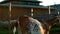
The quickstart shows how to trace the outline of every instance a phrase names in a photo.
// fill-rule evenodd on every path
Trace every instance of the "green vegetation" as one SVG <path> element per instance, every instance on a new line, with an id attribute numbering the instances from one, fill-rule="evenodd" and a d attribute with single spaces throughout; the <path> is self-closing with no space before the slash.
<path id="1" fill-rule="evenodd" d="M 57 34 L 55 33 L 60 34 L 60 27 L 56 28 L 52 28 L 50 32 L 50 34 Z M 9 30 L 7 29 L 0 29 L 0 34 L 8 34 Z M 12 32 L 12 34 L 13 34 L 13 33 Z"/>
<path id="2" fill-rule="evenodd" d="M 60 27 L 58 26 L 56 27 L 51 28 L 50 34 L 60 34 Z"/>
<path id="3" fill-rule="evenodd" d="M 0 29 L 0 34 L 8 34 L 8 30 L 6 29 Z"/>
<path id="4" fill-rule="evenodd" d="M 0 34 L 8 34 L 9 32 L 9 30 L 7 29 L 0 29 Z M 12 33 L 12 32 L 11 31 L 11 33 Z"/>

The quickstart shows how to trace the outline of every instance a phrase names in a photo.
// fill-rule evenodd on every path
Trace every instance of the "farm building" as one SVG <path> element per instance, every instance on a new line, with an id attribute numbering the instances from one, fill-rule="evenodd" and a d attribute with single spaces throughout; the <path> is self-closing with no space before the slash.
<path id="1" fill-rule="evenodd" d="M 33 16 L 37 18 L 49 19 L 47 17 L 49 14 L 49 8 L 48 7 L 42 6 L 40 5 L 41 1 L 33 0 L 26 0 L 20 1 L 22 0 L 18 1 L 13 1 L 15 0 L 11 1 L 11 19 L 15 19 L 20 16 L 23 15 L 27 15 L 31 16 L 31 13 L 33 13 Z M 4 3 L 6 4 L 0 4 L 0 20 L 8 20 L 9 8 L 9 3 Z M 54 14 L 55 10 L 54 8 L 51 8 L 51 14 Z M 45 15 L 47 16 L 44 16 Z M 44 18 L 45 17 L 47 18 Z"/>
<path id="2" fill-rule="evenodd" d="M 60 15 L 60 4 L 54 4 L 56 5 L 51 5 L 51 7 L 56 8 L 57 11 L 56 12 L 58 11 Z"/>

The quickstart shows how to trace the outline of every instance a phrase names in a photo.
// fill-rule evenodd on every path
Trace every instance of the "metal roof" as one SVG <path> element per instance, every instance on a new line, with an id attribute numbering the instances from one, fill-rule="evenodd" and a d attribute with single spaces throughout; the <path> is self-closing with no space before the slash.
<path id="1" fill-rule="evenodd" d="M 33 8 L 41 8 L 48 9 L 48 7 L 40 5 L 41 6 L 29 5 L 24 5 L 12 4 L 12 6 L 17 7 L 22 7 Z M 0 4 L 0 6 L 9 6 L 9 3 L 5 3 L 7 4 Z M 50 7 L 52 8 L 50 9 L 56 9 L 54 8 Z"/>
<path id="2" fill-rule="evenodd" d="M 37 0 L 12 0 L 10 1 L 15 1 L 19 2 L 23 1 L 24 2 L 40 2 L 41 4 L 41 1 Z"/>
<path id="3" fill-rule="evenodd" d="M 44 6 L 39 5 L 41 6 L 29 5 L 22 5 L 16 4 L 12 4 L 12 6 L 18 7 L 22 7 L 33 8 L 39 8 L 48 9 L 48 7 Z M 5 3 L 7 4 L 0 4 L 0 6 L 9 6 L 9 3 Z M 52 8 L 50 9 L 54 9 L 56 8 Z"/>
<path id="4" fill-rule="evenodd" d="M 49 8 L 47 7 L 41 6 L 29 5 L 24 5 L 16 4 L 12 4 L 12 6 L 18 7 L 22 7 L 33 8 Z M 9 6 L 9 4 L 10 0 L 6 0 L 4 0 L 4 1 L 0 3 L 0 6 Z M 12 1 L 22 1 L 20 0 L 11 0 Z M 38 1 L 36 0 L 28 0 L 31 1 Z M 27 0 L 22 0 L 25 1 L 29 1 Z"/>
<path id="5" fill-rule="evenodd" d="M 37 2 L 42 3 L 42 1 L 36 0 L 23 0 L 21 1 L 32 2 Z"/>
<path id="6" fill-rule="evenodd" d="M 22 0 L 25 1 L 40 1 L 38 0 Z"/>
<path id="7" fill-rule="evenodd" d="M 60 10 L 60 4 L 54 4 L 56 5 L 52 5 L 50 6 Z"/>

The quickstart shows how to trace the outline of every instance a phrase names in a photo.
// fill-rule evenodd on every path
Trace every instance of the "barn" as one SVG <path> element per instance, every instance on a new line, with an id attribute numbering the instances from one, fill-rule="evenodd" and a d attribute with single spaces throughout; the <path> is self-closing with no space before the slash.
<path id="1" fill-rule="evenodd" d="M 12 0 L 11 3 L 11 19 L 15 19 L 20 16 L 23 15 L 27 15 L 31 16 L 34 15 L 32 16 L 38 19 L 41 18 L 45 19 L 49 19 L 47 17 L 49 14 L 49 8 L 44 6 L 42 6 L 39 4 L 43 2 L 35 0 L 21 0 L 23 1 L 19 0 L 19 1 Z M 9 1 L 8 3 L 2 4 L 0 4 L 0 20 L 8 20 L 9 16 Z M 55 14 L 54 11 L 55 13 L 55 9 L 53 8 L 51 8 L 51 14 Z M 32 13 L 33 13 L 33 14 L 32 15 Z M 44 16 L 45 15 L 47 16 Z M 44 18 L 44 17 L 45 17 L 46 18 Z"/>

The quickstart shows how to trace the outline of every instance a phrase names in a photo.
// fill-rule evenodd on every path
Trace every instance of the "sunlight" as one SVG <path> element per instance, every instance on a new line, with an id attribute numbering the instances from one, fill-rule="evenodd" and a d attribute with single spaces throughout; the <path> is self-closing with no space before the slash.
<path id="1" fill-rule="evenodd" d="M 57 0 L 38 0 L 43 2 L 39 4 L 41 5 L 48 6 L 50 5 L 59 4 L 60 4 L 60 0 L 55 1 Z"/>
<path id="2" fill-rule="evenodd" d="M 0 2 L 4 1 L 5 0 L 0 0 Z"/>

